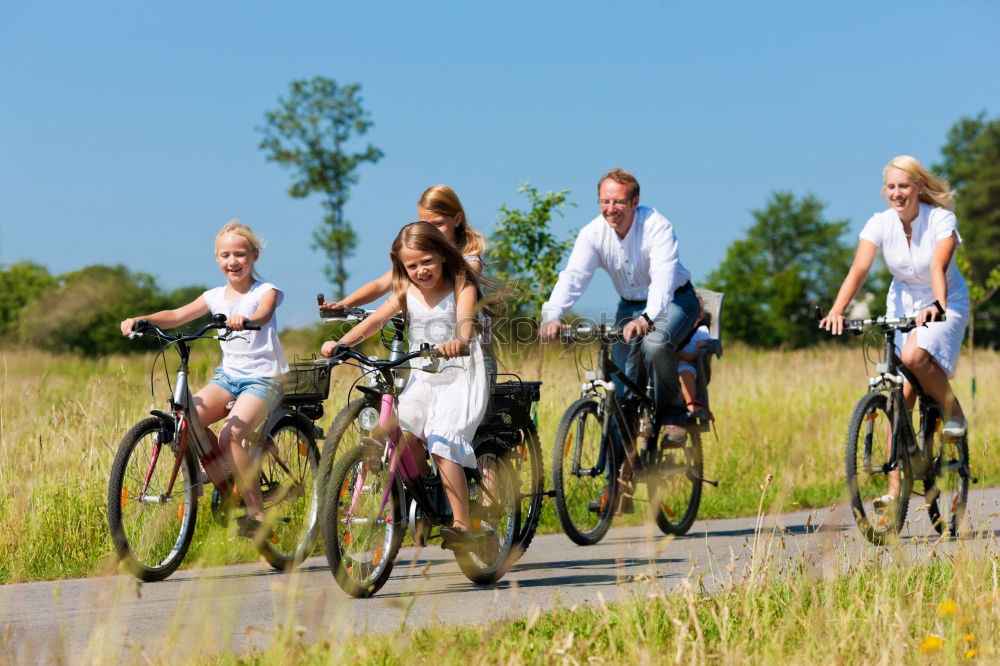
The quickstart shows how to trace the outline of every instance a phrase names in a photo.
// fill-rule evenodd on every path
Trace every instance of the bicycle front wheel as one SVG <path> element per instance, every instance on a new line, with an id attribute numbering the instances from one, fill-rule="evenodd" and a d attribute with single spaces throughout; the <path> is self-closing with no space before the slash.
<path id="1" fill-rule="evenodd" d="M 966 437 L 956 440 L 948 440 L 942 436 L 939 423 L 933 440 L 935 449 L 932 453 L 932 476 L 925 486 L 929 517 L 936 531 L 940 534 L 950 536 L 958 536 L 962 527 L 968 495 L 968 486 L 970 477 L 968 443 Z"/>
<path id="2" fill-rule="evenodd" d="M 909 444 L 901 433 L 899 442 L 900 454 L 894 470 L 890 470 L 889 459 L 891 455 L 892 419 L 887 410 L 888 399 L 885 393 L 869 393 L 858 402 L 851 417 L 846 444 L 846 474 L 849 497 L 857 525 L 865 538 L 876 545 L 883 545 L 896 539 L 904 523 L 913 482 L 907 449 Z M 890 494 L 890 477 L 893 473 L 898 475 L 899 484 L 896 496 L 886 504 L 881 500 Z"/>
<path id="3" fill-rule="evenodd" d="M 121 442 L 111 469 L 108 494 L 108 519 L 112 540 L 120 559 L 131 573 L 141 580 L 149 582 L 164 580 L 176 570 L 186 555 L 194 533 L 197 515 L 197 465 L 193 451 L 189 447 L 183 458 L 178 458 L 177 452 L 172 446 L 173 430 L 165 428 L 158 418 L 147 418 L 132 427 Z"/>
<path id="4" fill-rule="evenodd" d="M 658 450 L 657 455 L 658 460 L 652 470 L 648 470 L 648 485 L 650 505 L 656 524 L 663 533 L 678 536 L 686 534 L 696 519 L 702 492 L 703 457 L 700 433 L 689 431 L 686 441 L 679 447 Z"/>
<path id="5" fill-rule="evenodd" d="M 477 465 L 480 479 L 470 486 L 470 517 L 473 530 L 479 534 L 476 543 L 468 549 L 454 552 L 461 571 L 473 582 L 482 585 L 494 583 L 502 577 L 520 554 L 517 550 L 517 542 L 520 532 L 520 513 L 521 507 L 518 476 L 510 461 L 510 453 L 503 447 L 492 441 L 481 444 L 476 453 Z"/>
<path id="6" fill-rule="evenodd" d="M 261 458 L 260 485 L 264 502 L 265 522 L 270 536 L 258 545 L 259 552 L 275 569 L 288 570 L 297 566 L 311 554 L 319 538 L 318 521 L 320 495 L 316 477 L 319 464 L 319 454 L 316 446 L 312 422 L 302 416 L 291 414 L 279 419 L 265 440 Z"/>
<path id="7" fill-rule="evenodd" d="M 391 572 L 404 532 L 403 494 L 401 486 L 389 473 L 388 466 L 382 464 L 383 447 L 376 445 L 361 445 L 342 452 L 328 478 L 324 494 L 321 521 L 328 564 L 339 586 L 352 597 L 366 598 L 372 596 L 385 584 Z"/>
<path id="8" fill-rule="evenodd" d="M 584 397 L 571 405 L 564 414 L 558 427 L 552 453 L 553 479 L 556 511 L 565 534 L 578 545 L 592 545 L 600 541 L 609 530 L 613 517 L 617 472 L 614 446 L 601 444 L 604 440 L 603 425 L 597 400 Z"/>

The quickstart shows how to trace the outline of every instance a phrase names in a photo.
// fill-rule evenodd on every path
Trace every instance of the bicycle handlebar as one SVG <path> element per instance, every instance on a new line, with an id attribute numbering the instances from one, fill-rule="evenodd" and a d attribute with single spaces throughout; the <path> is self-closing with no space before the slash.
<path id="1" fill-rule="evenodd" d="M 588 322 L 562 326 L 559 332 L 560 341 L 569 342 L 589 342 L 595 339 L 611 343 L 624 341 L 624 327 L 592 323 Z"/>
<path id="2" fill-rule="evenodd" d="M 844 320 L 843 325 L 844 330 L 854 333 L 862 333 L 866 328 L 877 326 L 889 330 L 899 330 L 903 332 L 907 332 L 917 327 L 916 317 L 895 317 L 879 316 L 874 318 L 862 319 Z M 936 309 L 939 316 L 935 321 L 946 321 L 946 314 L 944 309 L 936 299 L 932 304 Z M 822 320 L 825 316 L 821 308 L 816 307 L 817 320 Z M 931 322 L 927 321 L 923 325 Z"/>
<path id="3" fill-rule="evenodd" d="M 371 358 L 361 353 L 352 347 L 346 346 L 337 347 L 334 351 L 334 356 L 329 359 L 316 359 L 317 364 L 337 365 L 342 363 L 348 358 L 356 360 L 366 366 L 376 369 L 393 369 L 415 358 L 421 357 L 433 359 L 446 358 L 437 348 L 430 347 L 426 342 L 420 349 L 403 355 L 397 359 L 392 360 Z M 462 351 L 458 356 L 468 356 L 470 351 L 468 346 L 463 346 Z"/>
<path id="4" fill-rule="evenodd" d="M 168 334 L 156 324 L 144 319 L 137 320 L 132 331 L 129 335 L 129 339 L 143 336 L 145 332 L 151 330 L 160 338 L 170 342 L 185 342 L 205 337 L 205 333 L 212 329 L 226 329 L 226 332 L 218 336 L 210 336 L 224 339 L 231 333 L 237 332 L 227 327 L 227 315 L 219 313 L 212 316 L 212 320 L 195 333 Z M 260 330 L 261 324 L 254 322 L 247 322 L 244 326 L 244 330 Z"/>

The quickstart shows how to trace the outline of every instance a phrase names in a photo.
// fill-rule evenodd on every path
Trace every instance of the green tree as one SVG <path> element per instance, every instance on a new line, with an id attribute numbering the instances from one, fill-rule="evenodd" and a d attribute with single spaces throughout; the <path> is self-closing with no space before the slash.
<path id="1" fill-rule="evenodd" d="M 0 271 L 0 333 L 7 331 L 16 323 L 24 308 L 48 290 L 54 288 L 57 282 L 55 277 L 51 276 L 45 267 L 29 262 L 20 262 L 12 265 L 5 269 Z"/>
<path id="2" fill-rule="evenodd" d="M 731 244 L 722 263 L 709 274 L 705 287 L 726 293 L 724 324 L 728 335 L 754 345 L 802 347 L 821 339 L 813 310 L 817 304 L 826 307 L 832 302 L 853 258 L 853 249 L 841 240 L 849 224 L 848 220 L 828 221 L 823 216 L 824 204 L 810 194 L 798 200 L 789 192 L 774 192 L 764 208 L 752 212 L 755 221 L 744 238 Z"/>
<path id="3" fill-rule="evenodd" d="M 383 155 L 382 151 L 369 144 L 363 151 L 350 153 L 347 146 L 353 135 L 363 136 L 373 124 L 368 113 L 361 105 L 360 84 L 340 86 L 334 81 L 323 77 L 316 77 L 311 80 L 293 80 L 288 98 L 279 98 L 279 108 L 265 113 L 266 126 L 256 128 L 264 137 L 258 147 L 267 153 L 267 159 L 294 170 L 293 182 L 289 190 L 291 197 L 304 198 L 315 192 L 323 195 L 324 223 L 313 232 L 314 249 L 321 249 L 330 260 L 323 270 L 336 289 L 337 297 L 342 299 L 347 276 L 343 263 L 356 246 L 356 236 L 349 221 L 345 219 L 343 209 L 349 197 L 349 187 L 357 182 L 356 170 L 362 162 L 377 162 Z"/>
<path id="4" fill-rule="evenodd" d="M 946 178 L 957 194 L 955 210 L 964 244 L 958 254 L 960 268 L 969 284 L 973 313 L 969 328 L 970 341 L 994 346 L 1000 343 L 1000 300 L 992 298 L 1000 285 L 1000 118 L 987 120 L 984 112 L 973 118 L 965 117 L 956 122 L 949 131 L 946 145 L 942 148 L 943 164 L 934 166 L 934 170 Z"/>
<path id="5" fill-rule="evenodd" d="M 198 287 L 187 287 L 166 295 L 158 288 L 152 276 L 138 272 L 133 272 L 122 266 L 93 265 L 60 276 L 56 287 L 45 291 L 24 309 L 17 325 L 20 341 L 45 349 L 94 356 L 117 352 L 134 352 L 149 347 L 131 342 L 121 335 L 119 323 L 127 317 L 176 307 L 192 300 L 204 290 Z"/>
<path id="6" fill-rule="evenodd" d="M 526 211 L 501 206 L 495 231 L 492 235 L 487 262 L 491 276 L 508 285 L 511 292 L 506 299 L 507 317 L 528 317 L 538 314 L 558 278 L 558 268 L 573 243 L 573 237 L 559 241 L 549 228 L 554 212 L 562 213 L 569 191 L 539 193 L 537 189 L 526 183 L 517 192 L 527 195 L 531 208 Z"/>

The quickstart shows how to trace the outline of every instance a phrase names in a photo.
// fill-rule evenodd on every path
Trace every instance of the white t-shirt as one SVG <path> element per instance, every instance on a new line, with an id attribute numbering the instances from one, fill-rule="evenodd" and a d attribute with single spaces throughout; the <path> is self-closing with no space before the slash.
<path id="1" fill-rule="evenodd" d="M 655 209 L 640 205 L 636 209 L 632 225 L 624 238 L 618 238 L 617 234 L 602 216 L 596 217 L 581 230 L 565 267 L 561 272 L 547 302 L 542 305 L 542 322 L 551 322 L 560 320 L 583 293 L 598 268 L 603 268 L 608 274 L 620 298 L 635 301 L 646 301 L 645 315 L 654 320 L 664 314 L 673 299 L 675 290 L 690 280 L 690 273 L 680 262 L 677 242 L 671 222 Z"/>
<path id="2" fill-rule="evenodd" d="M 705 325 L 701 325 L 696 329 L 688 343 L 684 347 L 682 350 L 685 353 L 691 353 L 697 351 L 699 341 L 707 341 L 712 339 L 709 329 Z"/>
<path id="3" fill-rule="evenodd" d="M 872 215 L 860 233 L 860 238 L 881 247 L 884 259 L 893 279 L 887 297 L 887 314 L 894 317 L 910 316 L 933 303 L 934 297 L 931 283 L 930 266 L 938 241 L 956 234 L 958 247 L 962 242 L 957 230 L 956 216 L 951 211 L 921 203 L 917 217 L 911 222 L 911 239 L 907 241 L 898 213 L 891 209 Z M 967 317 L 969 312 L 969 295 L 967 285 L 957 266 L 953 255 L 946 271 L 948 309 Z"/>
<path id="4" fill-rule="evenodd" d="M 221 343 L 223 354 L 222 368 L 228 373 L 237 378 L 257 377 L 272 378 L 289 371 L 277 333 L 277 317 L 275 312 L 271 319 L 257 331 L 240 331 L 235 338 Z M 230 299 L 225 299 L 226 287 L 219 287 L 207 291 L 202 295 L 212 314 L 239 315 L 250 317 L 258 308 L 263 295 L 272 290 L 277 293 L 276 307 L 283 303 L 283 292 L 272 284 L 256 281 L 246 294 Z"/>

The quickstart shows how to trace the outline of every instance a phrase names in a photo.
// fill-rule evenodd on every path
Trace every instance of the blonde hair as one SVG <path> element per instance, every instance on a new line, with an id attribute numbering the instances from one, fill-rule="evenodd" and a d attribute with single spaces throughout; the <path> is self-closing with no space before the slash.
<path id="1" fill-rule="evenodd" d="M 253 250 L 259 254 L 264 245 L 257 235 L 252 230 L 252 229 L 237 218 L 232 218 L 225 223 L 216 235 L 215 244 L 217 248 L 219 239 L 227 233 L 234 233 L 244 238 Z M 251 270 L 251 276 L 256 280 L 262 280 L 256 269 L 256 260 Z"/>
<path id="2" fill-rule="evenodd" d="M 438 184 L 427 188 L 422 194 L 418 201 L 418 206 L 437 214 L 454 218 L 461 212 L 462 218 L 455 230 L 455 243 L 463 256 L 477 256 L 481 258 L 485 254 L 486 246 L 485 237 L 471 227 L 466 214 L 459 198 L 452 188 L 446 185 Z"/>
<path id="3" fill-rule="evenodd" d="M 886 198 L 886 188 L 884 184 L 890 169 L 898 169 L 905 172 L 914 183 L 919 183 L 923 185 L 918 196 L 920 202 L 950 210 L 954 210 L 954 191 L 949 190 L 949 185 L 947 181 L 928 172 L 916 158 L 908 155 L 902 155 L 893 158 L 883 169 L 883 186 L 881 190 L 882 198 Z"/>
<path id="4" fill-rule="evenodd" d="M 392 290 L 401 305 L 404 317 L 406 317 L 406 292 L 412 284 L 400 255 L 403 248 L 436 254 L 443 258 L 442 275 L 452 282 L 456 300 L 459 293 L 470 283 L 476 290 L 479 310 L 491 314 L 482 298 L 482 288 L 484 280 L 471 270 L 463 255 L 453 243 L 433 224 L 421 220 L 405 225 L 400 231 L 390 248 L 390 258 L 392 266 Z M 481 328 L 477 320 L 477 329 Z"/>

